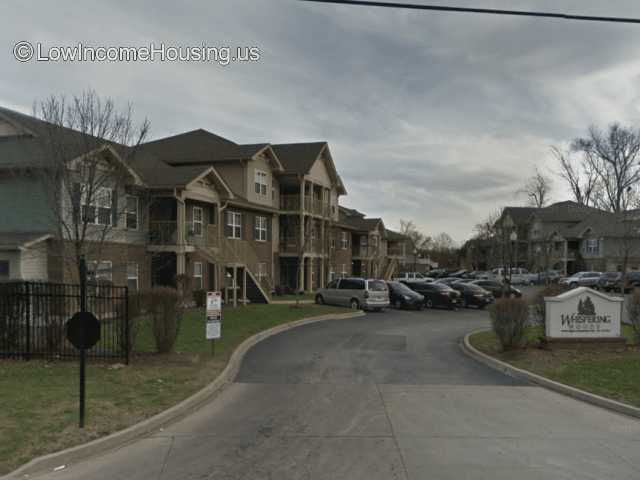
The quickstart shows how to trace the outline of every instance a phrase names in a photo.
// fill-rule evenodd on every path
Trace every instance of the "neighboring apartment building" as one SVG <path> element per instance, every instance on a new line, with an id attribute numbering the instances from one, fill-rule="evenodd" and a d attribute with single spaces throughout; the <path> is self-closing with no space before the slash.
<path id="1" fill-rule="evenodd" d="M 515 207 L 506 207 L 498 223 L 498 230 L 504 237 L 495 240 L 503 243 L 513 263 L 537 271 L 556 269 L 568 275 L 583 270 L 608 271 L 621 271 L 626 256 L 629 270 L 637 270 L 640 266 L 640 221 L 636 211 L 615 214 L 569 201 L 555 203 L 545 208 Z M 514 229 L 517 233 L 517 247 L 512 250 L 509 235 Z"/>
<path id="2" fill-rule="evenodd" d="M 365 214 L 353 209 L 340 207 L 343 217 L 342 222 L 352 228 L 352 275 L 357 276 L 379 278 L 391 278 L 397 267 L 396 261 L 388 257 L 388 246 L 387 231 L 381 218 L 365 218 Z"/>

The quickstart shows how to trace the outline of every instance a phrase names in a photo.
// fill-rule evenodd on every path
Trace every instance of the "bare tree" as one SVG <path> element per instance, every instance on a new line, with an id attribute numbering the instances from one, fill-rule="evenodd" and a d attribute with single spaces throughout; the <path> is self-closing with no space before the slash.
<path id="1" fill-rule="evenodd" d="M 400 233 L 405 236 L 409 238 L 413 244 L 415 249 L 420 249 L 424 247 L 430 240 L 430 238 L 418 230 L 416 226 L 413 221 L 409 220 L 404 220 L 400 219 Z"/>
<path id="2" fill-rule="evenodd" d="M 538 208 L 542 208 L 548 203 L 552 184 L 552 180 L 540 172 L 540 170 L 536 167 L 534 175 L 528 179 L 521 189 L 516 192 L 519 194 L 524 194 L 528 199 L 530 205 Z"/>
<path id="3" fill-rule="evenodd" d="M 597 185 L 601 190 L 602 194 L 603 208 L 616 213 L 626 210 L 634 201 L 637 197 L 637 185 L 640 180 L 640 131 L 614 123 L 608 127 L 607 131 L 603 132 L 595 127 L 590 127 L 586 137 L 574 139 L 571 146 L 572 151 L 582 153 L 590 171 L 596 176 Z"/>
<path id="4" fill-rule="evenodd" d="M 44 144 L 42 159 L 36 170 L 41 184 L 48 197 L 51 221 L 61 248 L 60 254 L 66 266 L 79 270 L 81 255 L 98 256 L 105 241 L 109 240 L 120 218 L 127 214 L 126 198 L 118 199 L 118 194 L 125 193 L 125 186 L 136 184 L 136 176 L 131 167 L 138 147 L 148 135 L 149 123 L 145 118 L 139 125 L 134 125 L 133 109 L 131 105 L 119 111 L 112 99 L 101 99 L 92 89 L 68 101 L 65 97 L 52 96 L 34 104 L 34 115 L 42 120 L 38 133 Z"/>
<path id="5" fill-rule="evenodd" d="M 595 207 L 598 203 L 599 194 L 600 190 L 598 180 L 598 176 L 594 170 L 590 167 L 588 162 L 584 159 L 577 164 L 571 157 L 569 152 L 564 152 L 556 147 L 551 147 L 552 154 L 555 156 L 560 166 L 559 176 L 564 179 L 571 191 L 574 201 L 582 205 Z"/>

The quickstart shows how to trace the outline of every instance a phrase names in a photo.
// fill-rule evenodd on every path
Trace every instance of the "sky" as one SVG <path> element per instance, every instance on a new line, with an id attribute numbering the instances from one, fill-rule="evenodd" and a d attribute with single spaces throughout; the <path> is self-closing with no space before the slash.
<path id="1" fill-rule="evenodd" d="M 244 0 L 127 2 L 123 1 L 44 2 L 5 0 L 0 25 L 0 105 L 30 113 L 34 102 L 52 95 L 77 95 L 90 88 L 122 106 L 132 102 L 138 119 L 149 118 L 153 139 L 201 127 L 238 143 L 327 141 L 348 192 L 341 203 L 383 220 L 388 228 L 398 228 L 401 219 L 412 220 L 427 236 L 447 232 L 460 243 L 473 234 L 473 226 L 501 206 L 526 204 L 526 198 L 516 193 L 536 167 L 553 179 L 553 200 L 569 199 L 549 147 L 564 148 L 592 124 L 604 128 L 613 121 L 640 127 L 640 25 L 629 25 L 315 4 L 293 0 Z M 13 53 L 16 42 L 40 43 L 43 57 L 54 47 L 82 44 L 95 47 L 160 45 L 180 47 L 258 47 L 258 61 L 228 63 L 187 61 L 108 62 L 16 61 Z M 411 3 L 550 11 L 591 15 L 640 17 L 640 3 L 636 0 L 474 0 L 415 1 Z"/>

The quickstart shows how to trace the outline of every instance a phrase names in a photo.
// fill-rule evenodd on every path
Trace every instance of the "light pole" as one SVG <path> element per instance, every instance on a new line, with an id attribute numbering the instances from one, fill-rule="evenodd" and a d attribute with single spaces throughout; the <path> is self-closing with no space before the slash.
<path id="1" fill-rule="evenodd" d="M 414 248 L 413 252 L 414 258 L 414 265 L 413 272 L 416 272 L 417 264 L 417 255 L 418 251 L 417 248 Z"/>
<path id="2" fill-rule="evenodd" d="M 509 269 L 508 293 L 508 297 L 512 296 L 511 295 L 511 282 L 512 278 L 513 260 L 514 254 L 513 256 L 514 247 L 516 246 L 517 238 L 518 238 L 516 230 L 514 229 L 509 236 L 511 248 L 510 250 Z M 516 253 L 516 260 L 517 258 L 517 251 Z"/>

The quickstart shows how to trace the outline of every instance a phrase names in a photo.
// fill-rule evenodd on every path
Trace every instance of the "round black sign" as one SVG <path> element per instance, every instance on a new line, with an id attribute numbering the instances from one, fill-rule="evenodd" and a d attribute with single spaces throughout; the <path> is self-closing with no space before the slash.
<path id="1" fill-rule="evenodd" d="M 70 343 L 78 349 L 89 349 L 96 345 L 101 336 L 100 323 L 98 319 L 90 312 L 77 312 L 66 324 L 66 335 Z"/>

